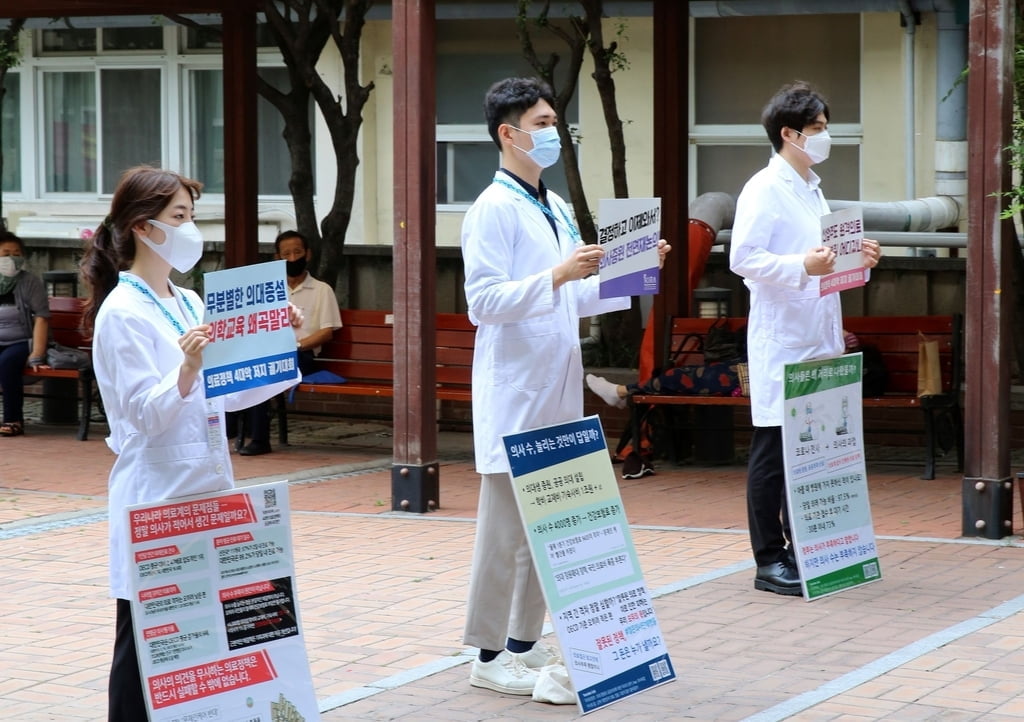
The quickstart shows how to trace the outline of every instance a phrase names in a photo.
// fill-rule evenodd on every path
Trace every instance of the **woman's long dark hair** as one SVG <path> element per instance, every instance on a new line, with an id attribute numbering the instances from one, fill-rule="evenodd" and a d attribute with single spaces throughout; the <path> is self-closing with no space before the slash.
<path id="1" fill-rule="evenodd" d="M 130 267 L 135 258 L 136 244 L 132 228 L 159 215 L 181 188 L 187 189 L 194 201 L 200 197 L 202 184 L 174 172 L 147 166 L 136 166 L 123 173 L 113 196 L 110 212 L 87 242 L 80 266 L 82 276 L 91 290 L 84 309 L 84 326 L 91 330 L 100 306 L 113 288 L 117 285 L 119 272 Z"/>

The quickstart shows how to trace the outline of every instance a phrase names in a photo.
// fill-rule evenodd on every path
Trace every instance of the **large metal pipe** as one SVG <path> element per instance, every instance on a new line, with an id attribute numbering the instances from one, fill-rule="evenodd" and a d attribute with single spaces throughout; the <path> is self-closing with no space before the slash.
<path id="1" fill-rule="evenodd" d="M 706 225 L 716 234 L 722 227 L 731 227 L 735 212 L 735 199 L 727 193 L 721 192 L 707 192 L 697 197 L 688 206 L 688 216 L 691 221 L 698 221 Z"/>
<path id="2" fill-rule="evenodd" d="M 851 207 L 862 207 L 865 231 L 927 232 L 956 226 L 961 214 L 961 204 L 957 199 L 947 196 L 937 196 L 910 200 L 887 202 L 868 202 L 841 200 L 830 200 L 829 205 L 833 211 Z"/>
<path id="3" fill-rule="evenodd" d="M 962 246 L 965 240 L 964 234 L 934 233 L 940 229 L 955 227 L 963 211 L 961 205 L 963 200 L 947 196 L 937 196 L 909 200 L 888 202 L 866 202 L 846 200 L 830 200 L 829 205 L 832 211 L 853 207 L 861 207 L 863 215 L 865 233 L 920 234 L 925 238 L 933 237 L 936 242 L 906 242 L 908 246 L 929 246 L 955 247 Z M 728 193 L 710 192 L 697 197 L 689 206 L 691 245 L 696 240 L 704 243 L 713 238 L 715 244 L 730 240 L 735 211 L 735 201 Z M 894 240 L 899 237 L 888 236 L 887 240 Z"/>
<path id="4" fill-rule="evenodd" d="M 834 211 L 852 207 L 860 207 L 863 212 L 865 231 L 918 232 L 928 232 L 955 226 L 962 210 L 957 199 L 944 196 L 890 202 L 867 202 L 847 200 L 829 200 L 829 207 Z M 730 194 L 719 192 L 709 192 L 700 195 L 690 203 L 688 211 L 691 222 L 698 222 L 706 226 L 714 233 L 732 226 L 735 212 L 735 200 Z"/>
<path id="5" fill-rule="evenodd" d="M 948 0 L 948 8 L 937 12 L 936 86 L 937 105 L 936 109 L 935 190 L 937 194 L 964 197 L 967 193 L 967 84 L 963 76 L 968 60 L 968 40 L 967 25 L 958 23 L 952 0 Z"/>
<path id="6" fill-rule="evenodd" d="M 853 14 L 875 12 L 900 12 L 902 4 L 901 0 L 860 0 L 854 6 L 847 0 L 690 0 L 689 9 L 690 17 L 715 17 L 764 16 L 810 14 Z M 943 0 L 910 0 L 909 4 L 916 12 L 934 12 L 949 4 Z"/>
<path id="7" fill-rule="evenodd" d="M 721 192 L 709 192 L 699 196 L 690 203 L 688 210 L 689 219 L 688 236 L 688 254 L 689 272 L 687 290 L 687 298 L 692 300 L 692 294 L 703 274 L 707 259 L 721 229 L 732 226 L 735 212 L 735 201 L 729 194 Z"/>
<path id="8" fill-rule="evenodd" d="M 864 230 L 887 230 L 907 232 L 926 232 L 956 225 L 956 221 L 961 215 L 961 207 L 956 199 L 945 196 L 936 196 L 929 198 L 921 198 L 910 201 L 869 202 L 828 200 L 828 206 L 835 211 L 856 207 L 860 207 L 864 213 Z M 690 204 L 689 213 L 690 221 L 697 221 L 708 226 L 714 232 L 731 227 L 736 211 L 736 201 L 727 193 L 707 193 L 698 195 Z"/>
<path id="9" fill-rule="evenodd" d="M 904 28 L 903 47 L 904 62 L 903 66 L 904 76 L 903 90 L 904 104 L 904 144 L 905 180 L 904 196 L 909 199 L 917 195 L 916 180 L 916 113 L 915 70 L 916 28 L 918 18 L 911 6 L 909 0 L 899 0 L 901 23 Z"/>

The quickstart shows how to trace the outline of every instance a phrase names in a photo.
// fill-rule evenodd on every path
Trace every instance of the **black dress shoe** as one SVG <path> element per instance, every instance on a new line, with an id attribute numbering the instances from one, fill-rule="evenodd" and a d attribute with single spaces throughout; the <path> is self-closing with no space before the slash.
<path id="1" fill-rule="evenodd" d="M 246 456 L 264 455 L 272 452 L 269 442 L 261 441 L 251 441 L 249 444 L 239 449 L 239 455 Z"/>
<path id="2" fill-rule="evenodd" d="M 802 596 L 802 589 L 799 575 L 796 569 L 782 561 L 767 565 L 758 567 L 754 585 L 757 590 L 774 592 L 781 595 L 796 596 Z"/>
<path id="3" fill-rule="evenodd" d="M 793 570 L 797 570 L 798 568 L 794 549 L 791 545 L 785 548 L 786 562 Z"/>

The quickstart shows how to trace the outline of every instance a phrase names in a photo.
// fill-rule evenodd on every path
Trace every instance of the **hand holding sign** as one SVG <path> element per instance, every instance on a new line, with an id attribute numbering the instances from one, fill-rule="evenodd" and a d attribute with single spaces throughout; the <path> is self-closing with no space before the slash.
<path id="1" fill-rule="evenodd" d="M 598 212 L 599 240 L 604 251 L 604 257 L 600 263 L 600 297 L 605 298 L 635 295 L 650 295 L 659 292 L 660 271 L 668 245 L 660 236 L 660 217 L 661 203 L 659 198 L 642 198 L 638 199 L 600 199 Z"/>
<path id="2" fill-rule="evenodd" d="M 862 249 L 863 263 L 864 267 L 869 269 L 877 266 L 882 256 L 880 244 L 876 240 L 864 238 L 862 241 Z"/>
<path id="3" fill-rule="evenodd" d="M 585 278 L 597 272 L 601 261 L 605 254 L 604 249 L 598 245 L 577 246 L 567 259 L 553 269 L 553 281 L 556 288 L 567 282 Z"/>
<path id="4" fill-rule="evenodd" d="M 823 246 L 815 248 L 809 250 L 805 256 L 804 263 L 804 267 L 808 275 L 813 276 L 827 275 L 833 272 L 835 264 L 835 253 L 829 248 Z"/>
<path id="5" fill-rule="evenodd" d="M 805 259 L 805 267 L 810 275 L 821 275 L 820 296 L 866 285 L 868 277 L 866 268 L 870 267 L 866 261 L 869 257 L 878 260 L 873 251 L 878 251 L 878 243 L 864 239 L 862 208 L 850 207 L 821 217 L 822 235 L 822 248 L 811 251 Z M 873 249 L 865 252 L 866 247 Z"/>

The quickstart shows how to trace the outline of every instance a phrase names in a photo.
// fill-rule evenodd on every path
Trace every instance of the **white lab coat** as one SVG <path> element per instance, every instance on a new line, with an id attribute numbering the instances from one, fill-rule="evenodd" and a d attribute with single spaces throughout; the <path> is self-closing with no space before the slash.
<path id="1" fill-rule="evenodd" d="M 184 357 L 177 342 L 180 334 L 157 306 L 155 301 L 136 289 L 121 282 L 105 299 L 96 318 L 93 345 L 93 366 L 110 428 L 107 444 L 116 455 L 108 485 L 111 596 L 118 598 L 130 598 L 128 543 L 126 506 L 233 487 L 233 472 L 224 431 L 224 411 L 241 410 L 287 389 L 301 378 L 297 370 L 295 379 L 206 400 L 201 375 L 184 399 L 177 389 L 178 371 Z M 205 308 L 197 295 L 188 289 L 176 289 L 186 296 L 201 320 Z M 186 329 L 198 324 L 179 299 L 177 316 Z M 208 435 L 210 414 L 219 418 L 216 436 Z"/>
<path id="2" fill-rule="evenodd" d="M 500 184 L 492 183 L 478 198 L 464 218 L 461 241 L 466 275 L 465 288 L 470 319 L 477 327 L 472 375 L 474 440 L 477 471 L 482 474 L 509 473 L 509 467 L 503 451 L 502 435 L 583 417 L 583 373 L 579 334 L 579 318 L 629 308 L 631 298 L 598 299 L 598 276 L 553 287 L 551 269 L 567 258 L 577 245 L 567 231 L 568 206 L 551 190 L 546 194 L 557 222 L 557 238 L 542 210 L 529 199 Z"/>
<path id="3" fill-rule="evenodd" d="M 803 265 L 807 250 L 822 245 L 820 216 L 831 212 L 818 186 L 820 178 L 812 172 L 809 184 L 780 155 L 773 155 L 767 167 L 755 174 L 744 187 L 737 201 L 730 251 L 730 269 L 743 277 L 750 294 L 750 309 L 747 327 L 752 424 L 760 427 L 781 426 L 783 422 L 783 380 L 785 364 L 838 356 L 844 352 L 841 310 L 839 294 L 819 295 L 820 276 L 808 276 Z"/>

